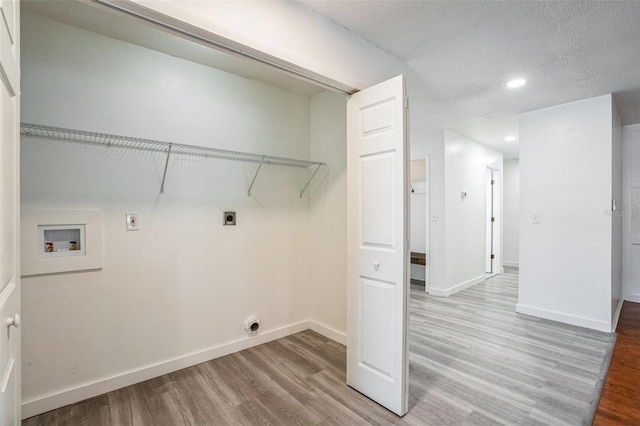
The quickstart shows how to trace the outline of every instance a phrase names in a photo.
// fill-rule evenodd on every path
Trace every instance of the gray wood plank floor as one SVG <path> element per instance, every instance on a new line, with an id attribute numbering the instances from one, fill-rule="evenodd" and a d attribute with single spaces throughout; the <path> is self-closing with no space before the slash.
<path id="1" fill-rule="evenodd" d="M 540 424 L 567 425 L 590 424 L 613 343 L 612 335 L 515 314 L 517 275 L 501 275 L 447 298 L 435 298 L 424 293 L 424 287 L 412 285 L 410 331 L 410 412 L 401 419 L 345 385 L 345 347 L 311 331 L 307 331 L 135 385 L 25 420 L 22 425 L 319 425 L 433 425 Z"/>

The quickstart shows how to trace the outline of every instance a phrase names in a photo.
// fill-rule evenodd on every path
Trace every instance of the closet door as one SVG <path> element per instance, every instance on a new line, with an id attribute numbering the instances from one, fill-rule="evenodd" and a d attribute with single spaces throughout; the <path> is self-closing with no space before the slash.
<path id="1" fill-rule="evenodd" d="M 347 384 L 400 416 L 408 410 L 408 343 L 407 337 L 408 317 L 408 190 L 409 184 L 405 86 L 403 75 L 352 95 L 347 105 L 348 219 L 348 317 Z"/>
<path id="2" fill-rule="evenodd" d="M 0 184 L 0 425 L 19 425 L 21 418 L 20 405 L 21 401 L 20 394 L 20 301 L 19 234 L 20 217 L 19 212 L 19 108 L 19 2 L 12 0 L 1 0 L 0 5 Z"/>

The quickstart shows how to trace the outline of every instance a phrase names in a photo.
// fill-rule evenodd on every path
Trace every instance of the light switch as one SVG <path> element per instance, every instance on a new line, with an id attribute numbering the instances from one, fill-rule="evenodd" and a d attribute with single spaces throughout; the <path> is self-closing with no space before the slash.
<path id="1" fill-rule="evenodd" d="M 437 222 L 438 220 L 438 218 L 437 213 L 432 213 L 431 216 L 431 221 L 433 222 Z"/>
<path id="2" fill-rule="evenodd" d="M 532 224 L 540 224 L 540 213 L 534 212 L 536 213 L 532 213 Z"/>
<path id="3" fill-rule="evenodd" d="M 139 214 L 137 213 L 127 213 L 126 216 L 126 230 L 129 231 L 136 231 L 140 229 L 139 220 Z"/>

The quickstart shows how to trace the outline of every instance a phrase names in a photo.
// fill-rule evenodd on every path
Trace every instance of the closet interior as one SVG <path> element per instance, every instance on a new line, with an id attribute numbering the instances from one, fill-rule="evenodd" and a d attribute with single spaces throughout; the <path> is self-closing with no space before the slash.
<path id="1" fill-rule="evenodd" d="M 312 327 L 339 339 L 346 327 L 346 97 L 280 73 L 266 66 L 223 53 L 127 16 L 83 2 L 22 2 L 21 186 L 22 252 L 23 374 L 23 416 L 30 416 Z M 81 230 L 85 241 L 66 244 L 62 250 L 83 249 L 83 256 L 46 255 L 47 240 L 37 232 L 43 225 Z M 246 332 L 245 324 L 250 317 L 259 319 L 259 331 Z M 233 224 L 225 219 L 232 212 Z"/>

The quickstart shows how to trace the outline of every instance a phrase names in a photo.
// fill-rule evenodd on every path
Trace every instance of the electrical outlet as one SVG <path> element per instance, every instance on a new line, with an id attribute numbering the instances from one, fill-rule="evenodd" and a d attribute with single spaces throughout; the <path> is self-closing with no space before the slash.
<path id="1" fill-rule="evenodd" d="M 140 229 L 139 218 L 139 214 L 137 213 L 126 213 L 126 230 L 129 231 L 136 231 Z"/>
<path id="2" fill-rule="evenodd" d="M 225 213 L 224 211 L 223 221 L 223 225 L 227 226 L 230 225 L 236 226 L 236 212 L 234 211 L 226 211 Z"/>

